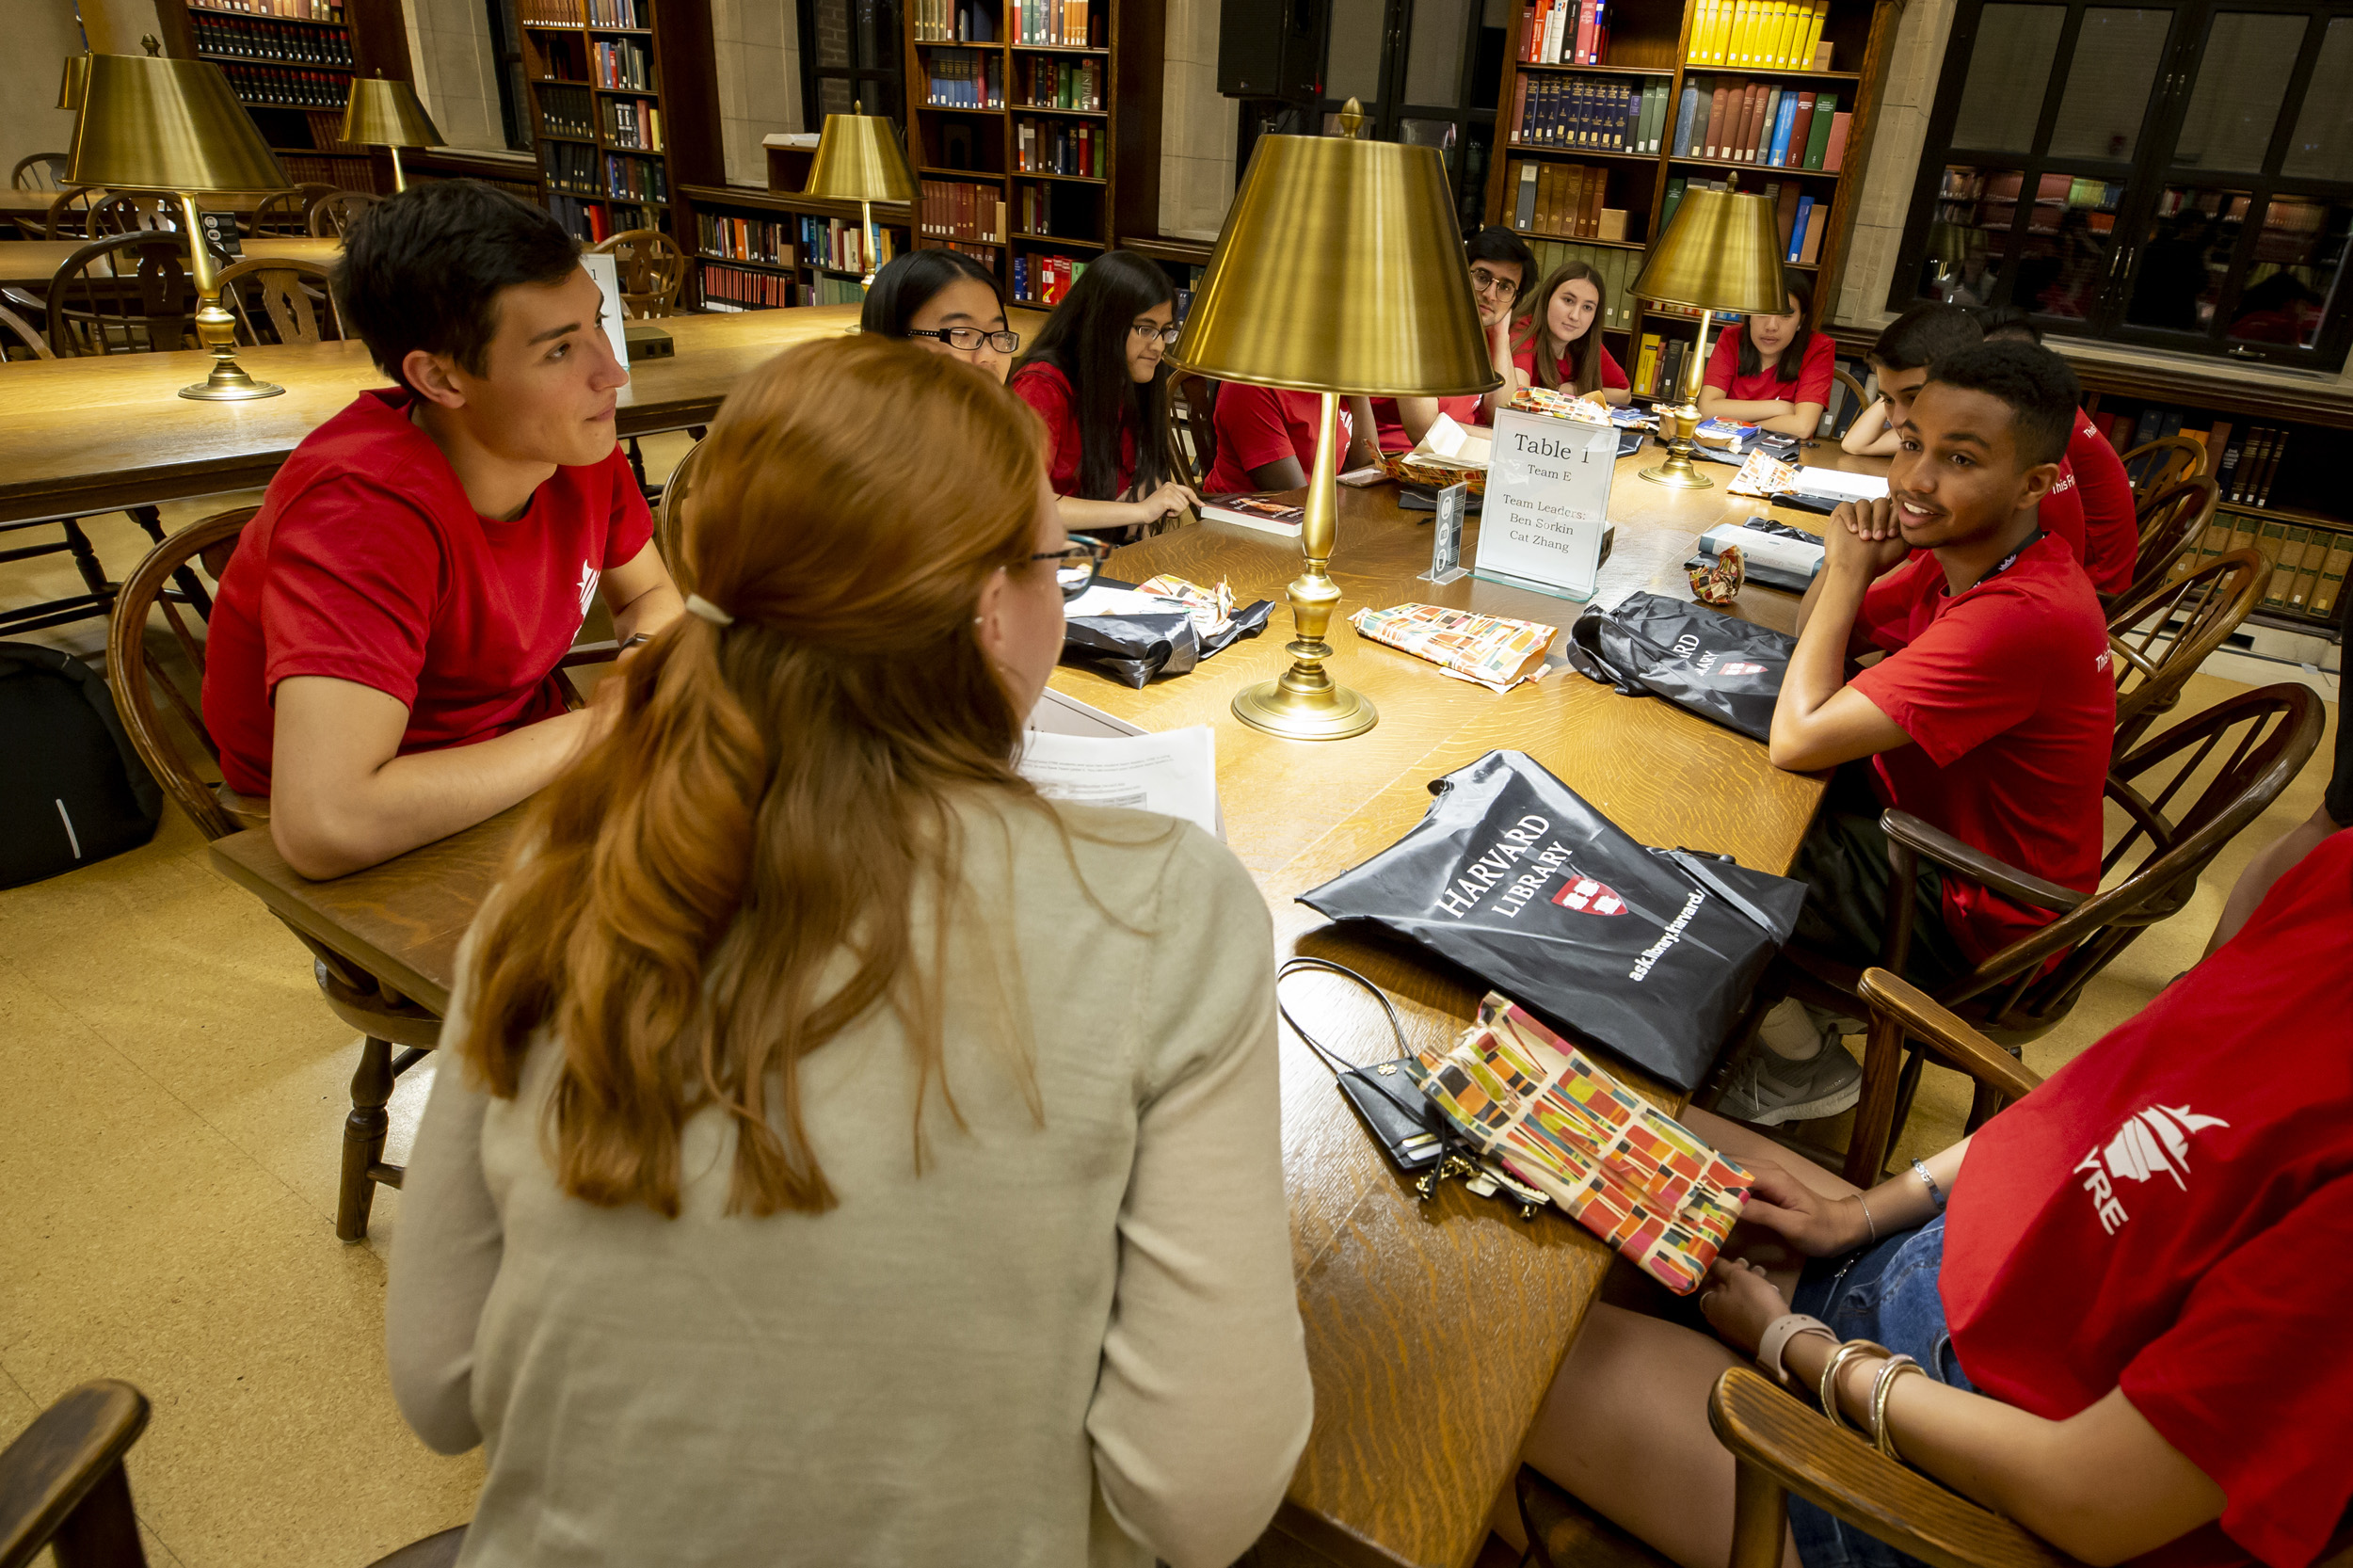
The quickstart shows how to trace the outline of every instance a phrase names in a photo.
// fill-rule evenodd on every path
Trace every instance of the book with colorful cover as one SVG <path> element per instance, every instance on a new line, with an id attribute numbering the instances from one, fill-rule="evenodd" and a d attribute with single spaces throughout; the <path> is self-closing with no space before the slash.
<path id="1" fill-rule="evenodd" d="M 1545 656 L 1558 632 L 1556 627 L 1426 603 L 1409 602 L 1387 609 L 1365 609 L 1351 616 L 1351 623 L 1360 635 L 1437 664 L 1444 675 L 1483 685 L 1499 695 L 1541 674 Z"/>
<path id="2" fill-rule="evenodd" d="M 1472 1026 L 1449 1046 L 1418 1054 L 1420 1088 L 1457 1128 L 1514 1176 L 1545 1192 L 1597 1236 L 1673 1291 L 1688 1295 L 1699 1287 L 1744 1208 L 1754 1177 L 1632 1091 L 1525 1010 L 1497 992 L 1488 994 Z M 1561 896 L 1589 898 L 1598 905 L 1616 897 L 1603 885 L 1572 882 Z"/>

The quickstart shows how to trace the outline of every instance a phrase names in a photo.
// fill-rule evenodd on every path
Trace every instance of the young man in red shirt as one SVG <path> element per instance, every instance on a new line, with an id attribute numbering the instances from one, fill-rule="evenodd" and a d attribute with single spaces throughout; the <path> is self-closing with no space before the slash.
<path id="1" fill-rule="evenodd" d="M 2097 888 L 2103 831 L 2103 788 L 2114 733 L 2114 687 L 2102 607 L 2073 552 L 2041 528 L 2038 509 L 2060 472 L 2079 384 L 2062 360 L 2039 346 L 2005 342 L 1941 357 L 1909 408 L 1884 499 L 1839 507 L 1826 531 L 1826 562 L 1801 608 L 1799 642 L 1779 696 L 1769 745 L 1775 765 L 1797 771 L 1841 769 L 1791 872 L 1811 886 L 1794 941 L 1859 966 L 1875 962 L 1893 890 L 1881 809 L 1902 809 L 2023 872 L 2082 893 Z M 1853 1061 L 1784 1002 L 1738 1064 L 1721 1112 L 1765 1125 L 1835 1113 L 1855 1102 L 1861 1075 Z M 1932 989 L 2056 918 L 1922 862 L 1908 976 Z M 1873 653 L 1885 657 L 1849 678 L 1848 661 Z"/>
<path id="2" fill-rule="evenodd" d="M 308 877 L 340 876 L 480 822 L 533 793 L 566 765 L 600 719 L 593 711 L 568 712 L 554 671 L 600 590 L 623 641 L 664 627 L 683 606 L 651 542 L 651 519 L 615 437 L 616 392 L 628 380 L 601 328 L 602 296 L 570 237 L 547 215 L 485 184 L 458 181 L 424 184 L 372 209 L 349 232 L 335 282 L 342 310 L 394 388 L 367 393 L 303 440 L 272 481 L 226 570 L 211 622 L 202 705 L 229 786 L 268 799 L 273 840 L 289 863 Z"/>
<path id="3" fill-rule="evenodd" d="M 1490 224 L 1465 243 L 1465 254 L 1479 319 L 1492 365 L 1500 378 L 1499 385 L 1486 393 L 1443 398 L 1351 399 L 1357 430 L 1372 432 L 1373 442 L 1382 453 L 1407 452 L 1418 444 L 1442 413 L 1463 426 L 1492 424 L 1495 412 L 1508 404 L 1515 389 L 1512 324 L 1520 303 L 1536 280 L 1536 259 L 1526 244 L 1509 228 Z"/>

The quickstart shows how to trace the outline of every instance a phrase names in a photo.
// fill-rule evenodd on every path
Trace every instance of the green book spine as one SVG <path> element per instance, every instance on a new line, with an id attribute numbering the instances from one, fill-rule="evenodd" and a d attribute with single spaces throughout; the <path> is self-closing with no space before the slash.
<path id="1" fill-rule="evenodd" d="M 1824 93 L 1816 96 L 1813 120 L 1810 127 L 1803 167 L 1809 169 L 1823 169 L 1836 105 L 1835 95 Z"/>

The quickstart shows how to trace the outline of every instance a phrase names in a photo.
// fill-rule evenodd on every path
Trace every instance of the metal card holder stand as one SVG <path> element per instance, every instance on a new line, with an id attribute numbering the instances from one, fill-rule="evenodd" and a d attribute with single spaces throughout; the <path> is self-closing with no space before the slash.
<path id="1" fill-rule="evenodd" d="M 1435 491 L 1432 568 L 1417 578 L 1439 585 L 1449 584 L 1469 574 L 1468 569 L 1461 565 L 1462 538 L 1467 509 L 1468 485 L 1463 481 Z"/>

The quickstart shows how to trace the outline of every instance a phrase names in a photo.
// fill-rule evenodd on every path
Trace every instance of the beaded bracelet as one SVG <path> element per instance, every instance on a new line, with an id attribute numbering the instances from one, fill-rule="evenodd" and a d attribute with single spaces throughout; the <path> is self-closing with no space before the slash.
<path id="1" fill-rule="evenodd" d="M 1871 1435 L 1880 1453 L 1899 1464 L 1906 1463 L 1896 1448 L 1886 1421 L 1886 1409 L 1892 1385 L 1906 1372 L 1926 1376 L 1925 1369 L 1911 1356 L 1898 1353 L 1891 1356 L 1875 1376 L 1871 1399 Z"/>
<path id="2" fill-rule="evenodd" d="M 1871 1434 L 1846 1419 L 1836 1399 L 1836 1376 L 1847 1361 L 1857 1354 L 1875 1353 L 1883 1357 L 1893 1354 L 1883 1346 L 1865 1339 L 1851 1339 L 1842 1343 L 1832 1352 L 1818 1380 L 1817 1396 L 1824 1412 L 1833 1426 L 1851 1431 L 1869 1441 Z"/>

